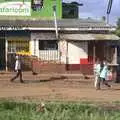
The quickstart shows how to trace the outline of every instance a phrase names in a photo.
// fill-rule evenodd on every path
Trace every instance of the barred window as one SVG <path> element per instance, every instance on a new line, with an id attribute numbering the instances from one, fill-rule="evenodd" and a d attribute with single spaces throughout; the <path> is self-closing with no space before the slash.
<path id="1" fill-rule="evenodd" d="M 22 51 L 29 52 L 29 40 L 8 40 L 8 52 L 11 53 L 21 52 Z"/>
<path id="2" fill-rule="evenodd" d="M 39 50 L 57 50 L 58 48 L 57 40 L 44 40 L 46 41 L 42 40 L 39 40 Z"/>

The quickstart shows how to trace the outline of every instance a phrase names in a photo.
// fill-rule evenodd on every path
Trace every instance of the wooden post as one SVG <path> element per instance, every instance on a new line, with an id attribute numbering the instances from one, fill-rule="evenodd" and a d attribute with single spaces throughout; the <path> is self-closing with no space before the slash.
<path id="1" fill-rule="evenodd" d="M 6 71 L 8 71 L 7 60 L 8 62 L 8 40 L 5 40 L 5 54 L 6 66 Z"/>
<path id="2" fill-rule="evenodd" d="M 93 51 L 93 64 L 95 64 L 95 59 L 96 53 L 95 48 L 95 44 L 94 42 Z"/>
<path id="3" fill-rule="evenodd" d="M 115 64 L 117 64 L 117 47 L 115 47 L 114 59 Z"/>

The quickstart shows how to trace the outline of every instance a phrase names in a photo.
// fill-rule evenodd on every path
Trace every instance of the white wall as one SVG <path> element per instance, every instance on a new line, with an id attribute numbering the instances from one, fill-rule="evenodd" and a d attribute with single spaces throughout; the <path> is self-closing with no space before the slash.
<path id="1" fill-rule="evenodd" d="M 86 58 L 87 60 L 88 56 L 88 43 L 86 42 L 69 42 L 68 45 L 68 64 L 80 64 L 80 59 L 82 58 Z"/>
<path id="2" fill-rule="evenodd" d="M 57 60 L 59 60 L 63 63 L 74 64 L 80 64 L 80 59 L 82 58 L 86 58 L 87 60 L 88 56 L 88 43 L 86 42 L 80 42 L 82 41 L 76 42 L 69 42 L 65 40 L 61 40 L 59 43 L 59 47 L 58 51 L 51 51 L 51 54 L 48 54 L 51 55 L 51 57 L 49 56 L 49 59 L 48 58 L 48 57 L 44 57 L 44 56 L 46 52 L 47 51 L 40 51 L 39 48 L 39 41 L 40 37 L 38 33 L 37 35 L 33 33 L 32 35 L 31 33 L 30 49 L 31 54 L 36 56 L 39 57 L 41 56 L 44 60 L 45 59 L 51 60 L 52 60 L 53 56 L 55 56 L 54 58 Z M 61 52 L 61 54 L 60 59 L 59 58 L 59 52 Z"/>
<path id="3" fill-rule="evenodd" d="M 38 57 L 39 58 L 43 60 L 57 60 L 58 62 L 59 58 L 59 51 L 57 50 L 39 50 L 39 40 L 48 40 L 48 37 L 50 40 L 51 36 L 48 36 L 52 34 L 47 34 L 47 36 L 42 33 L 31 33 L 30 49 L 31 54 Z"/>

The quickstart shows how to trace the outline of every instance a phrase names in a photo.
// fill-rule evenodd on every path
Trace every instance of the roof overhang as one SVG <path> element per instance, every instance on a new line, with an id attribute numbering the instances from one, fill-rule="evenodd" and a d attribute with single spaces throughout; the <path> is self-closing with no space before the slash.
<path id="1" fill-rule="evenodd" d="M 113 34 L 62 34 L 60 37 L 60 39 L 70 40 L 75 41 L 87 41 L 98 40 L 102 40 L 100 41 L 105 40 L 120 40 L 120 38 L 117 36 Z"/>
<path id="2" fill-rule="evenodd" d="M 16 31 L 19 30 L 23 30 L 36 31 L 36 30 L 43 31 L 54 31 L 57 29 L 54 27 L 31 27 L 17 26 L 2 26 L 1 28 L 0 26 L 0 31 L 7 31 L 5 30 L 10 31 L 14 31 L 12 30 Z M 114 27 L 110 27 L 112 28 L 108 27 L 75 27 L 77 28 L 73 27 L 58 27 L 58 31 L 114 31 L 115 29 Z"/>

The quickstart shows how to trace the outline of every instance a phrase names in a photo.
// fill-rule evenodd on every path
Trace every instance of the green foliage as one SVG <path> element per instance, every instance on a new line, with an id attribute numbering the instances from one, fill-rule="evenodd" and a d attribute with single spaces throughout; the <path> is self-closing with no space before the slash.
<path id="1" fill-rule="evenodd" d="M 117 28 L 115 32 L 114 33 L 118 36 L 120 37 L 120 18 L 118 18 L 117 23 Z"/>
<path id="2" fill-rule="evenodd" d="M 37 104 L 33 103 L 22 103 L 16 102 L 4 101 L 0 101 L 0 120 L 120 120 L 120 110 L 107 109 L 100 107 L 97 106 L 92 104 L 82 103 L 62 103 L 52 102 L 54 103 L 49 102 L 45 104 L 45 110 L 41 112 L 40 111 L 36 111 L 36 106 L 38 106 Z"/>
<path id="3" fill-rule="evenodd" d="M 120 18 L 118 18 L 117 22 L 117 26 L 120 30 Z"/>
<path id="4" fill-rule="evenodd" d="M 120 37 L 120 28 L 118 28 L 115 32 L 116 35 Z"/>

